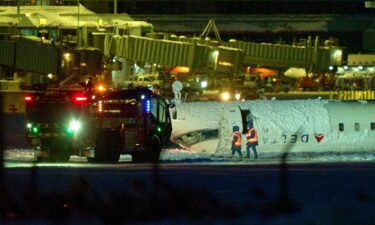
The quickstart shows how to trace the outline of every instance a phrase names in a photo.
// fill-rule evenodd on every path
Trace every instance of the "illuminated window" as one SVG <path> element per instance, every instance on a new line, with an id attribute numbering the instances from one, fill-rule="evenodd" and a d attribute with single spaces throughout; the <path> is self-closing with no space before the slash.
<path id="1" fill-rule="evenodd" d="M 359 131 L 360 129 L 360 125 L 357 121 L 355 124 L 355 131 Z"/>
<path id="2" fill-rule="evenodd" d="M 371 122 L 370 126 L 371 130 L 375 130 L 375 122 Z"/>
<path id="3" fill-rule="evenodd" d="M 167 104 L 164 100 L 160 99 L 159 100 L 159 122 L 165 123 L 167 119 L 166 114 Z"/>
<path id="4" fill-rule="evenodd" d="M 344 130 L 344 124 L 343 123 L 339 123 L 339 131 L 343 132 Z"/>

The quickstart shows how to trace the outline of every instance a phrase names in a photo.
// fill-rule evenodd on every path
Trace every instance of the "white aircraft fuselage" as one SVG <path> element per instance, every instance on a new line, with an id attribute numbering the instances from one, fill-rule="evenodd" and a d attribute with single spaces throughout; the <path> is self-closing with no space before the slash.
<path id="1" fill-rule="evenodd" d="M 215 153 L 229 152 L 230 146 L 230 138 L 233 126 L 239 126 L 242 133 L 243 150 L 246 143 L 246 132 L 249 125 L 255 127 L 258 133 L 258 151 L 279 152 L 287 150 L 300 152 L 305 151 L 375 151 L 375 101 L 332 101 L 315 99 L 317 100 L 262 100 L 227 102 L 196 102 L 177 105 L 177 118 L 173 120 L 173 140 L 196 151 L 205 151 Z"/>

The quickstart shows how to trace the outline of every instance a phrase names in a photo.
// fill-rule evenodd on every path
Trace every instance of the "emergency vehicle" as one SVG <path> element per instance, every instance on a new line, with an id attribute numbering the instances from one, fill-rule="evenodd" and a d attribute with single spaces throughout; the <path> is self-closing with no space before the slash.
<path id="1" fill-rule="evenodd" d="M 89 162 L 113 163 L 118 161 L 121 154 L 131 154 L 134 162 L 154 162 L 158 160 L 162 146 L 168 144 L 171 135 L 172 129 L 168 103 L 160 96 L 145 88 L 140 89 L 118 90 L 111 90 L 101 94 L 99 93 L 76 90 L 67 90 L 57 89 L 31 95 L 25 97 L 26 103 L 26 136 L 29 142 L 33 146 L 35 155 L 38 160 L 43 160 L 64 162 L 68 161 L 71 155 L 86 156 Z"/>

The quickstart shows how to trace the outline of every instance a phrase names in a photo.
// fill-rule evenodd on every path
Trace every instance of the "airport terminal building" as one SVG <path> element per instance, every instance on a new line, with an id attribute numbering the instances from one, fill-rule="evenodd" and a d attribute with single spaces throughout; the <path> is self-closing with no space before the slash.
<path id="1" fill-rule="evenodd" d="M 253 0 L 124 0 L 21 0 L 5 0 L 0 4 L 5 5 L 32 5 L 67 5 L 74 6 L 78 3 L 97 13 L 116 13 L 120 14 L 127 13 L 135 20 L 146 21 L 154 25 L 154 31 L 158 32 L 173 33 L 180 35 L 200 35 L 209 20 L 215 20 L 223 39 L 235 39 L 243 41 L 250 41 L 288 44 L 305 42 L 308 36 L 319 36 L 321 41 L 329 40 L 333 42 L 338 42 L 338 45 L 347 47 L 348 53 L 371 52 L 375 51 L 375 44 L 372 40 L 375 36 L 374 11 L 375 1 L 362 0 Z"/>

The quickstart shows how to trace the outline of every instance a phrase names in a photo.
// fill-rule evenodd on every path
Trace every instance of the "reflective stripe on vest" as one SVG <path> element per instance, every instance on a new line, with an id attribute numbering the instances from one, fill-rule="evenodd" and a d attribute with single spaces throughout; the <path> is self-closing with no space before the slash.
<path id="1" fill-rule="evenodd" d="M 255 129 L 256 128 L 251 128 L 248 132 L 247 136 L 248 138 L 251 137 L 251 132 L 254 131 L 254 136 L 246 141 L 252 143 L 258 142 L 257 141 L 257 133 Z"/>
<path id="2" fill-rule="evenodd" d="M 231 143 L 233 141 L 234 137 L 234 135 L 237 135 L 238 136 L 237 140 L 234 145 L 237 146 L 241 146 L 241 135 L 239 131 L 234 131 L 236 132 L 233 132 L 231 139 Z"/>

